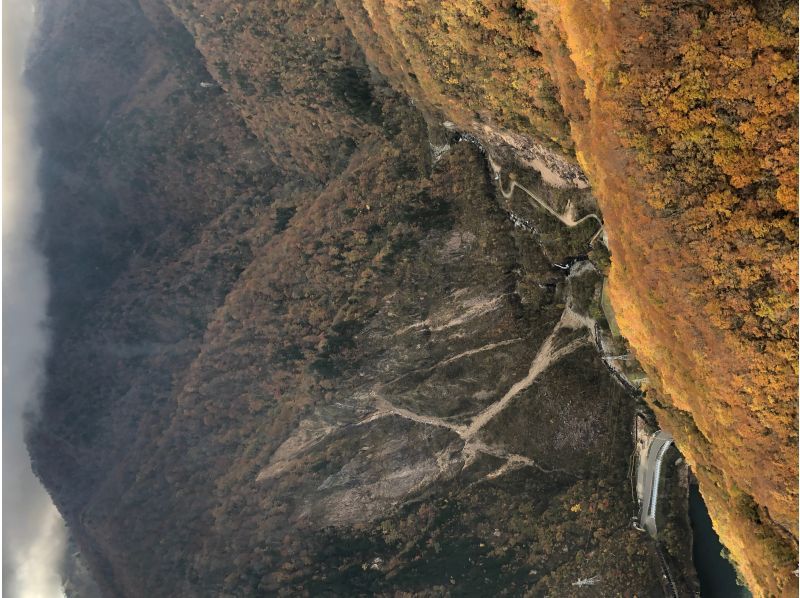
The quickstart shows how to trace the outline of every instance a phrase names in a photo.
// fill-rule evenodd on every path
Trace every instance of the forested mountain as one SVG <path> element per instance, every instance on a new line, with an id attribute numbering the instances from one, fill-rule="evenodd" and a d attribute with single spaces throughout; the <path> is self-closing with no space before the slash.
<path id="1" fill-rule="evenodd" d="M 789 2 L 565 2 L 499 1 L 403 3 L 343 0 L 339 3 L 371 59 L 418 102 L 444 112 L 453 123 L 487 140 L 503 137 L 511 143 L 524 133 L 575 154 L 587 174 L 602 209 L 612 256 L 609 290 L 618 323 L 650 378 L 648 396 L 662 426 L 672 431 L 697 474 L 714 520 L 750 584 L 781 595 L 795 565 L 797 532 L 797 100 L 797 6 Z"/>
<path id="2" fill-rule="evenodd" d="M 317 0 L 228 3 L 211 0 L 42 0 L 39 36 L 28 74 L 38 96 L 46 210 L 42 232 L 50 267 L 53 338 L 42 417 L 29 437 L 32 459 L 105 596 L 408 595 L 655 595 L 663 576 L 649 540 L 629 524 L 636 510 L 628 478 L 637 396 L 615 379 L 602 357 L 602 337 L 610 331 L 601 307 L 604 274 L 620 329 L 648 376 L 645 399 L 693 467 L 713 518 L 749 586 L 759 595 L 792 595 L 796 554 L 797 18 L 789 3 L 707 3 Z M 693 572 L 676 553 L 689 550 L 690 531 L 678 520 L 672 558 L 682 588 L 693 588 Z M 552 207 L 550 214 L 525 193 L 507 191 L 513 179 Z"/>

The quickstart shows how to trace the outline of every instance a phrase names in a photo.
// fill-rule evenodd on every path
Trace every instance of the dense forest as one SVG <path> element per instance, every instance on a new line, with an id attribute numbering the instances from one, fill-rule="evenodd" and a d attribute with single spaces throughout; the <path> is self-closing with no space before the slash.
<path id="1" fill-rule="evenodd" d="M 650 542 L 629 526 L 635 505 L 627 481 L 636 398 L 613 380 L 592 339 L 605 320 L 600 307 L 603 272 L 621 331 L 648 375 L 645 398 L 691 465 L 723 540 L 755 595 L 793 595 L 797 533 L 797 15 L 790 3 L 483 0 L 437 1 L 313 0 L 241 4 L 207 0 L 146 0 L 120 5 L 109 0 L 46 0 L 29 76 L 39 96 L 46 215 L 42 233 L 51 268 L 53 341 L 42 419 L 29 436 L 32 459 L 102 590 L 108 596 L 467 595 L 489 588 L 497 595 L 652 595 L 660 591 L 661 573 Z M 500 190 L 511 173 L 571 218 L 601 210 L 609 253 L 595 244 L 596 223 L 567 229 L 518 193 L 509 199 Z M 668 531 L 672 551 L 687 549 L 688 531 L 677 517 Z M 584 265 L 566 273 L 556 265 L 578 260 Z"/>
<path id="2" fill-rule="evenodd" d="M 42 177 L 48 209 L 42 232 L 52 268 L 54 341 L 43 412 L 29 439 L 34 465 L 68 524 L 77 550 L 106 596 L 413 595 L 571 593 L 580 579 L 595 579 L 597 592 L 650 594 L 659 591 L 662 577 L 649 540 L 629 525 L 635 506 L 628 480 L 636 399 L 610 375 L 593 342 L 604 266 L 584 260 L 571 274 L 553 266 L 588 251 L 597 222 L 568 229 L 522 197 L 503 198 L 478 140 L 433 121 L 369 63 L 334 3 L 279 2 L 257 7 L 181 4 L 168 7 L 155 0 L 119 7 L 105 0 L 49 1 L 30 75 L 42 99 L 40 137 L 46 152 Z M 562 209 L 597 210 L 585 185 L 551 189 L 539 174 L 519 169 L 525 183 Z M 549 155 L 547 163 L 570 176 L 581 171 L 574 161 Z M 498 147 L 494 156 L 515 169 L 513 149 Z"/>
<path id="3" fill-rule="evenodd" d="M 750 585 L 766 592 L 784 594 L 796 559 L 797 517 L 797 20 L 796 5 L 786 2 L 593 2 L 481 1 L 452 3 L 413 2 L 409 11 L 392 2 L 340 2 L 367 54 L 416 99 L 484 139 L 509 132 L 529 134 L 532 144 L 553 144 L 574 155 L 585 169 L 604 214 L 612 257 L 609 290 L 620 327 L 649 374 L 648 399 L 696 470 L 714 520 Z"/>

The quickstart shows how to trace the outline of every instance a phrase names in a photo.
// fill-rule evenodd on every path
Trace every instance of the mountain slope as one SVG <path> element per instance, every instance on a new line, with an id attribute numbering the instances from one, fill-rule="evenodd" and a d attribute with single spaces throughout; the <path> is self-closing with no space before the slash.
<path id="1" fill-rule="evenodd" d="M 368 55 L 397 86 L 406 90 L 422 107 L 488 143 L 502 135 L 515 140 L 531 165 L 549 174 L 540 156 L 548 144 L 576 154 L 602 207 L 612 258 L 609 289 L 619 325 L 650 378 L 648 397 L 662 426 L 670 430 L 695 470 L 715 524 L 751 587 L 763 594 L 794 593 L 797 528 L 797 16 L 790 3 L 584 2 L 580 3 L 479 1 L 447 4 L 419 1 L 407 10 L 404 3 L 340 0 L 339 4 Z"/>
<path id="2" fill-rule="evenodd" d="M 441 595 L 482 591 L 504 595 L 573 593 L 579 580 L 597 578 L 597 592 L 649 595 L 659 590 L 661 573 L 647 538 L 630 527 L 629 456 L 636 399 L 609 374 L 595 343 L 602 275 L 583 255 L 599 226 L 592 220 L 568 229 L 518 192 L 510 200 L 500 193 L 482 146 L 434 122 L 372 68 L 335 3 L 280 3 L 252 7 L 89 0 L 68 4 L 49 2 L 30 76 L 42 102 L 40 134 L 45 151 L 43 183 L 48 209 L 42 230 L 52 270 L 54 340 L 42 416 L 28 439 L 35 468 L 53 496 L 104 596 L 237 596 L 275 594 Z M 517 147 L 518 137 L 495 138 L 491 154 L 561 210 L 595 211 L 577 163 L 556 153 L 552 144 Z M 518 151 L 521 165 L 538 159 L 571 185 L 557 189 L 512 162 Z"/>

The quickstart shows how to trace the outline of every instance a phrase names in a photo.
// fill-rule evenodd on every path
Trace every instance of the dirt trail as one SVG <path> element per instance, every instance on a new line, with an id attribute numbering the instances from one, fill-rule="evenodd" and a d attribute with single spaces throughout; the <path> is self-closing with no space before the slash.
<path id="1" fill-rule="evenodd" d="M 468 299 L 462 302 L 462 307 L 464 311 L 458 315 L 452 314 L 436 314 L 425 319 L 425 320 L 403 327 L 395 332 L 395 336 L 401 335 L 409 331 L 427 327 L 433 332 L 438 332 L 452 327 L 457 326 L 496 310 L 501 307 L 503 299 L 508 295 L 504 294 L 499 296 L 490 298 L 480 297 Z"/>
<path id="2" fill-rule="evenodd" d="M 488 407 L 472 420 L 466 431 L 466 439 L 470 438 L 476 434 L 493 419 L 502 412 L 517 395 L 531 386 L 538 376 L 554 363 L 588 343 L 586 338 L 577 339 L 561 349 L 554 350 L 556 335 L 562 327 L 573 327 L 564 323 L 564 315 L 574 313 L 568 306 L 563 312 L 561 320 L 544 342 L 532 362 L 527 375 L 512 386 L 501 399 Z"/>
<path id="3" fill-rule="evenodd" d="M 587 215 L 577 220 L 574 219 L 573 212 L 569 204 L 563 215 L 558 213 L 545 202 L 528 189 L 514 180 L 510 180 L 510 185 L 508 190 L 504 189 L 500 178 L 502 167 L 489 157 L 489 162 L 497 180 L 500 191 L 505 199 L 511 199 L 516 188 L 519 188 L 540 205 L 543 209 L 556 218 L 563 224 L 570 228 L 574 227 L 588 220 L 593 219 L 601 226 L 591 239 L 590 246 L 598 236 L 600 236 L 604 229 L 603 222 L 597 214 L 593 213 Z"/>
<path id="4" fill-rule="evenodd" d="M 449 364 L 466 357 L 523 341 L 525 337 L 518 337 L 510 339 L 488 344 L 478 348 L 469 350 L 463 352 L 440 361 L 428 367 L 415 369 L 407 372 L 381 385 L 381 388 L 386 388 L 413 374 L 419 374 L 433 371 L 438 368 Z"/>
<path id="5" fill-rule="evenodd" d="M 593 330 L 593 321 L 578 315 L 568 303 L 559 321 L 537 351 L 526 376 L 517 382 L 505 393 L 503 397 L 479 413 L 467 426 L 451 423 L 440 417 L 421 415 L 404 408 L 395 406 L 381 396 L 374 399 L 378 410 L 360 422 L 367 423 L 388 415 L 397 415 L 421 423 L 449 429 L 455 432 L 466 441 L 470 440 L 493 419 L 502 412 L 517 395 L 532 385 L 538 376 L 554 363 L 588 343 L 588 338 L 579 338 L 560 349 L 555 349 L 556 337 L 562 328 L 577 329 L 581 327 L 588 327 L 590 336 Z M 472 351 L 478 353 L 483 348 Z M 589 320 L 589 326 L 585 320 Z"/>
<path id="6" fill-rule="evenodd" d="M 538 377 L 552 365 L 591 341 L 596 342 L 595 320 L 574 310 L 572 296 L 568 293 L 565 306 L 558 321 L 551 332 L 542 343 L 531 363 L 526 376 L 513 384 L 501 398 L 478 413 L 468 425 L 452 423 L 446 418 L 420 414 L 393 404 L 379 394 L 380 390 L 406 376 L 411 372 L 402 375 L 370 392 L 375 411 L 356 423 L 358 427 L 385 417 L 396 416 L 422 424 L 447 429 L 457 434 L 464 443 L 461 449 L 463 467 L 467 467 L 481 454 L 488 454 L 505 460 L 504 464 L 485 477 L 493 479 L 517 468 L 531 466 L 550 473 L 557 470 L 547 469 L 523 455 L 509 453 L 500 447 L 489 446 L 478 439 L 478 433 L 507 408 L 517 396 L 532 385 Z M 432 315 L 423 320 L 397 330 L 395 336 L 426 327 L 433 331 L 440 331 L 463 324 L 497 309 L 506 295 L 492 297 L 474 297 L 461 301 L 462 312 L 457 314 L 449 310 Z M 596 214 L 590 214 L 576 221 L 568 211 L 566 215 L 559 214 L 524 187 L 513 181 L 508 192 L 499 187 L 504 197 L 510 198 L 515 188 L 519 187 L 551 214 L 568 227 L 573 227 L 589 219 L 595 219 L 601 226 L 592 241 L 603 231 L 602 222 Z M 489 344 L 457 354 L 429 367 L 414 371 L 428 371 L 465 357 L 521 341 L 523 338 L 513 338 Z M 587 328 L 586 335 L 573 340 L 561 348 L 557 348 L 558 333 L 563 329 L 577 330 Z M 583 262 L 573 265 L 568 278 L 580 276 L 591 264 Z M 443 454 L 437 459 L 442 473 L 450 469 L 451 459 Z M 490 164 L 499 180 L 501 168 L 490 159 Z M 295 449 L 294 443 L 301 447 L 303 442 L 295 441 L 289 449 Z M 259 474 L 259 479 L 268 473 L 269 467 Z"/>
<path id="7" fill-rule="evenodd" d="M 474 417 L 468 425 L 456 424 L 448 421 L 444 418 L 418 414 L 408 409 L 394 405 L 382 397 L 374 396 L 376 411 L 358 423 L 363 425 L 384 417 L 397 416 L 419 423 L 447 429 L 457 434 L 465 442 L 462 451 L 465 466 L 469 465 L 479 454 L 489 454 L 506 460 L 505 464 L 486 477 L 494 478 L 519 467 L 532 466 L 546 472 L 555 471 L 543 468 L 532 460 L 522 455 L 508 453 L 499 447 L 488 446 L 477 438 L 478 433 L 509 406 L 515 397 L 531 386 L 538 376 L 559 360 L 590 342 L 594 332 L 594 321 L 575 312 L 569 299 L 559 320 L 549 335 L 543 342 L 532 361 L 526 376 L 512 385 L 502 398 L 493 403 Z M 588 329 L 587 336 L 576 339 L 559 349 L 555 348 L 559 331 L 565 328 L 576 330 L 583 327 Z M 444 363 L 463 356 L 518 341 L 517 338 L 468 351 L 448 359 Z"/>

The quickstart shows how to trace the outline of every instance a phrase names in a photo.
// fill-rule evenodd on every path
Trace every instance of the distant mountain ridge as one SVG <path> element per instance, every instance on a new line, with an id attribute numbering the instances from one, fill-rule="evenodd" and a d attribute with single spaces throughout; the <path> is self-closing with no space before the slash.
<path id="1" fill-rule="evenodd" d="M 29 439 L 35 468 L 54 497 L 103 592 L 110 596 L 237 596 L 270 594 L 445 595 L 482 587 L 499 595 L 565 595 L 577 579 L 601 575 L 604 592 L 658 593 L 660 573 L 644 538 L 631 528 L 627 468 L 635 400 L 614 382 L 595 351 L 586 322 L 598 318 L 602 263 L 566 276 L 551 265 L 588 252 L 596 222 L 567 230 L 519 194 L 503 199 L 484 151 L 560 208 L 588 214 L 599 196 L 612 254 L 612 295 L 621 325 L 654 382 L 648 399 L 694 466 L 712 512 L 752 588 L 785 593 L 792 553 L 791 498 L 774 498 L 797 467 L 786 447 L 792 445 L 785 355 L 769 350 L 754 367 L 779 363 L 772 412 L 736 409 L 737 421 L 760 421 L 773 430 L 741 458 L 751 464 L 758 450 L 777 464 L 758 475 L 730 468 L 728 418 L 702 410 L 683 390 L 699 356 L 677 353 L 659 332 L 666 321 L 691 332 L 704 314 L 661 306 L 676 271 L 652 280 L 650 248 L 669 257 L 676 225 L 644 202 L 627 201 L 632 152 L 666 155 L 647 135 L 619 141 L 603 118 L 637 131 L 615 89 L 640 90 L 628 66 L 605 69 L 620 40 L 673 18 L 716 30 L 713 18 L 684 9 L 586 3 L 585 14 L 549 3 L 416 4 L 406 13 L 390 2 L 278 2 L 247 6 L 156 0 L 119 4 L 107 0 L 47 1 L 30 76 L 40 98 L 46 209 L 43 236 L 52 272 L 54 337 L 43 418 Z M 797 278 L 774 291 L 766 347 L 784 347 L 792 320 L 780 302 Z M 556 357 L 478 430 L 469 427 L 553 353 Z M 797 245 L 771 228 L 763 247 L 781 268 Z M 783 58 L 793 31 L 784 16 L 761 40 Z M 609 37 L 587 38 L 576 29 L 591 16 L 608 26 Z M 797 82 L 785 78 L 776 58 L 776 85 L 790 96 Z M 743 12 L 740 18 L 766 23 L 782 13 Z M 624 50 L 635 58 L 650 50 L 648 39 Z M 758 205 L 768 205 L 778 192 L 772 182 Z M 793 216 L 786 206 L 772 218 L 780 224 Z M 647 184 L 658 184 L 658 169 L 650 165 Z M 751 540 L 752 554 L 741 554 L 740 543 Z M 726 510 L 735 487 L 737 510 Z"/>

